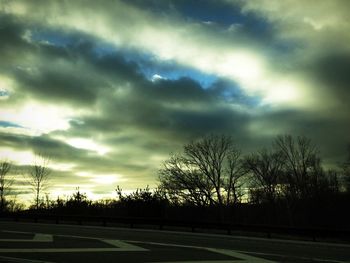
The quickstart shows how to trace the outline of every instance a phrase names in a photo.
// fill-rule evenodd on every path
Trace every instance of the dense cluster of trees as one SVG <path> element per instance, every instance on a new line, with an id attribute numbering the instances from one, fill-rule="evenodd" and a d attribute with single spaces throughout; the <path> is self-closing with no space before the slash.
<path id="1" fill-rule="evenodd" d="M 144 216 L 229 221 L 239 223 L 257 223 L 303 225 L 329 225 L 350 226 L 346 210 L 350 200 L 350 146 L 347 159 L 336 169 L 326 169 L 322 163 L 319 151 L 309 138 L 303 137 L 295 137 L 288 135 L 276 137 L 271 146 L 249 154 L 244 154 L 237 148 L 232 137 L 224 135 L 210 135 L 184 145 L 183 151 L 173 155 L 165 161 L 159 171 L 159 183 L 157 189 L 138 189 L 130 194 L 125 194 L 118 186 L 116 190 L 117 199 L 92 201 L 77 188 L 73 195 L 64 199 L 51 200 L 43 198 L 43 191 L 47 185 L 51 174 L 48 168 L 48 159 L 43 157 L 30 168 L 27 178 L 35 196 L 31 211 L 71 213 L 112 216 Z M 2 162 L 0 166 L 0 191 L 1 211 L 5 211 L 7 203 L 6 194 L 12 182 L 7 177 L 12 165 L 8 162 Z"/>
<path id="2" fill-rule="evenodd" d="M 247 155 L 242 155 L 239 149 L 235 146 L 231 137 L 223 135 L 211 135 L 186 145 L 182 153 L 171 156 L 164 164 L 160 172 L 160 187 L 164 192 L 167 199 L 174 204 L 186 204 L 194 206 L 217 206 L 220 220 L 225 217 L 225 212 L 235 210 L 235 215 L 249 206 L 250 214 L 263 218 L 264 223 L 274 223 L 278 221 L 284 224 L 316 224 L 317 222 L 328 223 L 335 222 L 329 218 L 346 211 L 350 198 L 349 177 L 350 149 L 348 159 L 338 170 L 323 167 L 318 148 L 307 137 L 278 136 L 270 147 Z M 244 206 L 241 202 L 247 202 Z M 260 209 L 260 213 L 254 214 Z"/>
<path id="3" fill-rule="evenodd" d="M 164 167 L 160 171 L 160 187 L 165 190 L 170 201 L 177 203 L 187 203 L 200 206 L 215 205 L 233 205 L 242 201 L 242 197 L 249 198 L 249 202 L 258 203 L 274 203 L 281 198 L 290 203 L 300 200 L 306 200 L 325 195 L 336 194 L 340 192 L 342 186 L 341 182 L 343 178 L 348 180 L 348 163 L 343 166 L 344 175 L 335 170 L 326 170 L 322 166 L 318 150 L 309 139 L 302 137 L 293 138 L 289 135 L 277 137 L 270 149 L 262 149 L 257 152 L 243 156 L 234 144 L 231 137 L 223 135 L 212 135 L 185 145 L 183 153 L 174 155 L 164 163 Z"/>

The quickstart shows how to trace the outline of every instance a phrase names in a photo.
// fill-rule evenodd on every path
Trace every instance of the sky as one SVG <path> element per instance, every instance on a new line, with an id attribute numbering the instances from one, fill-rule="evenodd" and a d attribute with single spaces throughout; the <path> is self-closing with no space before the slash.
<path id="1" fill-rule="evenodd" d="M 350 141 L 350 0 L 340 0 L 108 0 L 99 1 L 89 0 L 60 1 L 48 0 L 0 0 L 0 159 L 11 161 L 16 182 L 11 193 L 21 198 L 29 197 L 30 190 L 24 182 L 23 175 L 39 154 L 49 157 L 52 171 L 49 192 L 51 197 L 69 195 L 78 187 L 91 198 L 114 197 L 117 185 L 126 190 L 156 186 L 158 170 L 171 153 L 181 151 L 183 145 L 208 134 L 230 134 L 245 154 L 269 145 L 277 135 L 287 134 L 308 136 L 318 146 L 325 165 L 333 166 L 345 159 L 346 146 Z"/>

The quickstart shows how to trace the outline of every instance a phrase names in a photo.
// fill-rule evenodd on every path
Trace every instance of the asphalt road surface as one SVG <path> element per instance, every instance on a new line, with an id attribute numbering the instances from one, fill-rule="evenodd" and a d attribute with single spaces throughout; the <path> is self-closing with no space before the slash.
<path id="1" fill-rule="evenodd" d="M 119 228 L 96 227 L 69 225 L 38 224 L 11 222 L 0 222 L 0 262 L 46 263 L 53 262 L 82 262 L 86 263 L 93 262 L 103 263 L 116 262 L 188 262 L 223 262 L 260 262 L 264 263 L 281 262 L 320 262 L 324 263 L 331 262 L 350 262 L 350 245 L 342 244 L 318 243 L 242 237 L 219 235 L 189 233 L 162 231 Z"/>

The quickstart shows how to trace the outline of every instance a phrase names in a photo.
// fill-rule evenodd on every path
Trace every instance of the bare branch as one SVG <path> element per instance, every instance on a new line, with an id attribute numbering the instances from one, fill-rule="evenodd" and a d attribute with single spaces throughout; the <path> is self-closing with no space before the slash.
<path id="1" fill-rule="evenodd" d="M 28 182 L 32 188 L 35 197 L 35 201 L 34 199 L 36 209 L 38 209 L 40 205 L 40 196 L 43 190 L 44 191 L 48 186 L 48 182 L 50 178 L 51 171 L 48 167 L 49 162 L 49 158 L 44 156 L 45 155 L 38 155 L 35 160 L 34 165 L 32 165 L 28 174 L 27 173 Z"/>

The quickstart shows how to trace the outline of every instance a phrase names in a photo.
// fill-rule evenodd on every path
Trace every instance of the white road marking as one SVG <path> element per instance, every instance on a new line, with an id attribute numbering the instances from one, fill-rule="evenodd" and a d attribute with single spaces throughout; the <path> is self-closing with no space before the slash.
<path id="1" fill-rule="evenodd" d="M 158 262 L 153 262 L 156 263 L 239 263 L 243 262 L 247 263 L 246 261 L 236 260 L 210 260 L 206 261 L 174 261 Z"/>
<path id="2" fill-rule="evenodd" d="M 53 238 L 52 235 L 44 234 L 35 234 L 33 238 L 34 239 L 0 239 L 0 242 L 53 242 Z"/>
<path id="3" fill-rule="evenodd" d="M 134 250 L 122 248 L 41 248 L 37 248 L 23 249 L 20 248 L 16 249 L 0 249 L 0 253 L 62 253 L 81 252 L 85 252 L 83 253 L 92 252 L 114 252 L 133 251 L 147 251 L 146 249 L 138 250 Z"/>
<path id="4" fill-rule="evenodd" d="M 234 235 L 221 234 L 209 233 L 211 234 L 205 233 L 197 233 L 182 231 L 165 230 L 145 229 L 133 229 L 122 227 L 104 227 L 92 226 L 84 225 L 83 228 L 91 229 L 116 230 L 120 229 L 124 231 L 125 230 L 135 232 L 152 232 L 161 233 L 178 234 L 188 236 L 202 236 L 208 238 L 220 238 L 238 240 L 248 240 L 262 242 L 260 241 L 265 241 L 271 243 L 288 244 L 305 245 L 328 248 L 329 247 L 350 248 L 350 244 L 340 243 L 333 243 L 321 241 L 313 242 L 315 241 L 295 240 L 291 240 L 280 238 L 268 238 Z M 49 223 L 28 223 L 16 222 L 16 224 L 21 225 L 33 225 L 38 226 L 36 225 L 53 226 Z M 2 230 L 2 232 L 27 233 L 31 233 L 33 232 L 28 232 L 12 231 Z M 68 225 L 63 225 L 67 228 L 76 228 L 76 225 L 72 225 L 66 224 Z M 7 224 L 4 222 L 0 222 L 0 224 Z"/>
<path id="5" fill-rule="evenodd" d="M 9 257 L 0 256 L 0 261 L 2 260 L 6 260 L 6 262 L 19 263 L 54 263 L 52 262 L 37 260 L 33 260 L 21 258 Z"/>
<path id="6" fill-rule="evenodd" d="M 24 234 L 36 234 L 34 232 L 22 231 L 15 231 L 7 230 L 3 230 L 0 232 L 9 233 Z"/>
<path id="7" fill-rule="evenodd" d="M 216 251 L 216 248 L 201 247 L 195 246 L 183 245 L 167 243 L 151 242 L 141 241 L 131 240 L 126 241 L 132 243 L 137 243 L 153 245 L 165 246 L 176 247 L 191 248 L 200 249 L 204 249 L 208 250 L 215 249 Z M 285 255 L 272 253 L 266 253 L 250 251 L 234 250 L 237 253 L 246 255 L 244 256 L 249 256 L 245 253 L 247 253 L 260 256 L 268 256 L 281 257 L 285 257 Z M 345 261 L 328 259 L 312 258 L 312 260 L 317 261 L 325 262 L 340 263 L 350 263 L 349 261 Z M 311 259 L 307 257 L 295 256 L 293 257 L 299 259 L 304 260 L 309 260 Z M 236 259 L 235 263 L 240 262 L 247 262 L 246 260 L 242 261 L 237 261 Z M 258 261 L 261 262 L 267 262 L 265 261 Z M 269 262 L 274 262 L 272 261 L 266 261 Z M 227 250 L 229 251 L 233 251 L 233 250 Z M 183 262 L 179 262 L 177 263 L 181 263 Z M 221 262 L 223 261 L 218 261 Z M 252 261 L 255 262 L 257 261 Z"/>
<path id="8" fill-rule="evenodd" d="M 95 238 L 90 238 L 78 236 L 72 236 L 56 235 L 59 236 L 69 237 L 76 238 L 82 238 L 91 239 L 103 242 L 110 245 L 114 246 L 114 248 L 4 248 L 0 248 L 0 253 L 55 253 L 78 252 L 108 252 L 137 251 L 149 251 L 149 250 L 141 247 L 118 240 L 107 239 Z M 48 234 L 35 233 L 33 239 L 0 239 L 0 242 L 53 242 L 53 236 Z M 25 232 L 7 231 L 5 232 L 16 233 L 27 234 L 31 232 Z"/>
<path id="9" fill-rule="evenodd" d="M 206 250 L 213 252 L 225 255 L 231 256 L 237 258 L 242 259 L 243 260 L 239 262 L 261 263 L 275 263 L 275 261 L 273 261 L 265 259 L 252 256 L 232 250 L 222 249 L 217 249 L 209 248 Z"/>
<path id="10" fill-rule="evenodd" d="M 98 239 L 101 241 L 119 248 L 119 249 L 123 249 L 123 251 L 148 251 L 148 249 L 145 249 L 141 247 L 124 242 L 119 240 L 103 239 Z"/>
<path id="11" fill-rule="evenodd" d="M 127 242 L 138 243 L 143 243 L 155 245 L 165 246 L 176 247 L 185 248 L 189 248 L 205 250 L 229 256 L 236 258 L 242 259 L 243 260 L 225 261 L 182 261 L 177 263 L 181 263 L 185 262 L 187 263 L 194 262 L 198 263 L 207 262 L 234 262 L 236 263 L 241 262 L 262 263 L 275 263 L 275 261 L 268 260 L 261 258 L 256 257 L 245 254 L 250 252 L 246 251 L 240 251 L 224 249 L 209 248 L 207 247 L 192 246 L 184 245 L 172 244 L 153 242 L 133 241 L 129 241 Z M 164 263 L 172 263 L 170 262 L 161 262 Z M 264 255 L 266 254 L 261 254 Z"/>
<path id="12" fill-rule="evenodd" d="M 204 263 L 208 262 L 212 263 L 216 262 L 225 263 L 231 262 L 235 263 L 246 262 L 261 262 L 265 263 L 270 262 L 275 262 L 264 259 L 253 257 L 246 254 L 247 253 L 255 255 L 281 257 L 285 257 L 285 255 L 280 254 L 255 252 L 253 251 L 229 250 L 212 248 L 195 246 L 174 244 L 170 243 L 149 242 L 145 241 L 129 240 L 116 240 L 104 239 L 93 237 L 86 236 L 66 235 L 55 234 L 55 236 L 67 237 L 76 238 L 82 238 L 98 240 L 119 247 L 117 248 L 89 248 L 65 249 L 67 248 L 59 249 L 35 249 L 35 252 L 41 253 L 50 252 L 56 253 L 65 252 L 102 252 L 125 251 L 148 251 L 150 250 L 129 244 L 132 243 L 137 243 L 153 245 L 176 247 L 188 248 L 201 249 L 207 250 L 223 254 L 228 253 L 233 256 L 239 254 L 243 260 L 225 261 L 226 260 L 220 261 L 177 261 L 177 263 Z M 313 260 L 320 261 L 338 263 L 349 263 L 349 261 L 342 261 L 329 259 L 325 259 L 313 258 Z M 10 231 L 3 230 L 2 232 L 27 234 L 32 232 Z M 4 251 L 7 249 L 0 249 L 0 253 L 5 253 L 18 252 L 16 251 Z M 24 252 L 28 253 L 34 251 L 31 248 L 30 251 L 25 251 L 25 249 L 18 249 L 23 251 L 17 251 L 20 252 Z M 311 259 L 306 257 L 295 256 L 295 258 L 302 259 Z M 164 263 L 172 263 L 170 262 L 161 262 Z M 343 243 L 339 245 L 342 247 Z M 343 245 L 347 247 L 350 245 Z M 321 243 L 322 245 L 327 243 Z"/>
<path id="13" fill-rule="evenodd" d="M 35 234 L 35 235 L 33 239 L 33 241 L 38 242 L 53 242 L 53 236 L 48 234 L 42 234 L 39 233 Z"/>

